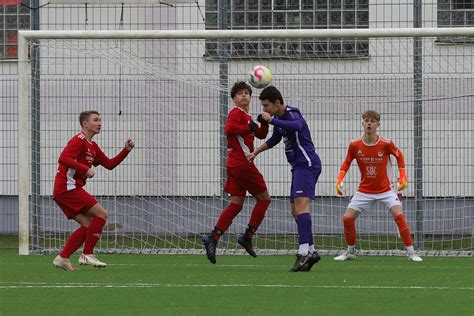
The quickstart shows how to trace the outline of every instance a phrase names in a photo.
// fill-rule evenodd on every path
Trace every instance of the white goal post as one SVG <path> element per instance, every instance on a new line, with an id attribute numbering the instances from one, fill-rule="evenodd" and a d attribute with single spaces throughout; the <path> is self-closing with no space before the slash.
<path id="1" fill-rule="evenodd" d="M 327 29 L 323 30 L 309 29 L 279 30 L 199 30 L 153 31 L 149 30 L 135 31 L 18 31 L 18 169 L 19 185 L 18 189 L 19 201 L 19 255 L 27 255 L 32 251 L 31 240 L 31 233 L 32 225 L 30 221 L 31 195 L 31 117 L 30 104 L 32 96 L 31 91 L 32 87 L 31 80 L 32 72 L 29 53 L 33 40 L 40 48 L 43 42 L 61 40 L 67 42 L 88 40 L 92 42 L 102 40 L 116 40 L 116 47 L 121 46 L 121 40 L 139 41 L 200 41 L 204 46 L 206 41 L 242 41 L 243 45 L 251 41 L 283 41 L 292 39 L 317 41 L 319 39 L 364 39 L 375 40 L 370 44 L 374 51 L 362 58 L 351 59 L 342 57 L 334 65 L 330 64 L 334 58 L 321 58 L 313 56 L 293 55 L 277 60 L 255 56 L 251 59 L 244 58 L 238 59 L 233 59 L 226 55 L 225 64 L 233 64 L 238 71 L 228 75 L 228 84 L 223 87 L 224 92 L 238 78 L 246 79 L 245 75 L 251 64 L 269 64 L 275 77 L 274 84 L 278 86 L 284 86 L 284 81 L 294 82 L 293 87 L 290 82 L 284 91 L 288 92 L 290 103 L 301 104 L 304 113 L 312 113 L 304 101 L 308 100 L 320 107 L 306 119 L 312 123 L 312 131 L 315 138 L 316 150 L 323 156 L 323 173 L 327 173 L 320 180 L 318 192 L 322 198 L 316 202 L 316 209 L 331 209 L 331 213 L 323 215 L 328 218 L 324 223 L 325 232 L 320 234 L 321 242 L 316 236 L 316 245 L 328 254 L 336 253 L 343 248 L 342 230 L 340 220 L 347 201 L 338 199 L 331 190 L 338 168 L 344 157 L 345 151 L 351 139 L 358 137 L 358 122 L 361 112 L 369 106 L 378 109 L 382 112 L 382 120 L 388 116 L 385 132 L 397 142 L 402 143 L 400 147 L 407 152 L 408 165 L 412 166 L 414 170 L 409 171 L 410 190 L 407 194 L 410 216 L 410 226 L 413 234 L 420 237 L 427 236 L 441 236 L 442 242 L 447 241 L 460 240 L 460 246 L 455 246 L 451 249 L 442 246 L 438 247 L 438 240 L 434 237 L 431 246 L 419 245 L 426 254 L 457 255 L 472 256 L 473 239 L 472 234 L 474 218 L 473 210 L 474 186 L 472 167 L 462 160 L 472 159 L 469 155 L 473 152 L 472 148 L 466 148 L 445 158 L 455 160 L 455 175 L 465 186 L 461 189 L 454 189 L 454 194 L 448 186 L 457 185 L 453 173 L 449 172 L 448 180 L 443 184 L 444 173 L 434 174 L 438 167 L 443 168 L 444 164 L 449 165 L 445 160 L 435 160 L 437 155 L 442 155 L 443 147 L 458 135 L 456 131 L 449 129 L 439 122 L 445 119 L 453 123 L 453 117 L 446 116 L 445 112 L 436 110 L 437 102 L 450 99 L 454 103 L 458 100 L 464 100 L 460 109 L 454 111 L 456 115 L 464 115 L 463 122 L 455 124 L 463 130 L 464 136 L 457 144 L 466 143 L 472 145 L 473 133 L 472 129 L 474 118 L 472 107 L 473 101 L 472 87 L 474 80 L 473 67 L 473 45 L 459 45 L 455 47 L 435 43 L 437 38 L 450 37 L 474 37 L 474 28 L 393 28 L 387 29 L 375 28 L 373 29 Z M 186 203 L 204 204 L 204 208 L 211 208 L 216 211 L 211 214 L 199 213 L 194 215 L 202 219 L 197 219 L 190 225 L 194 228 L 184 228 L 161 233 L 159 229 L 159 224 L 154 223 L 150 230 L 139 224 L 123 234 L 128 240 L 108 246 L 104 246 L 103 251 L 124 251 L 121 245 L 129 251 L 134 252 L 134 248 L 127 243 L 132 240 L 131 245 L 139 241 L 137 252 L 151 253 L 166 252 L 170 253 L 179 252 L 202 251 L 197 240 L 199 235 L 206 231 L 204 226 L 217 220 L 216 214 L 220 213 L 220 207 L 225 204 L 225 197 L 218 198 L 216 207 L 209 197 L 213 195 L 200 191 L 193 185 L 188 196 L 183 188 L 170 192 L 163 189 L 158 197 L 153 197 L 154 204 L 159 205 L 154 199 L 162 197 L 168 203 L 176 204 L 180 196 L 186 196 Z M 360 88 L 355 81 L 359 80 L 364 81 L 364 86 L 371 85 L 370 80 L 378 80 L 390 77 L 393 81 L 402 77 L 409 83 L 413 77 L 413 63 L 416 58 L 416 47 L 413 43 L 417 38 L 422 41 L 428 38 L 433 49 L 429 57 L 430 61 L 428 67 L 433 71 L 426 76 L 438 80 L 445 80 L 452 89 L 445 93 L 436 88 L 436 84 L 430 87 L 430 91 L 424 91 L 418 97 L 414 88 L 409 84 L 403 83 L 396 83 L 399 94 L 390 89 L 390 80 L 384 86 L 363 95 L 355 95 Z M 362 240 L 365 233 L 371 236 L 367 241 L 368 247 L 364 249 L 371 254 L 399 254 L 399 252 L 390 250 L 392 246 L 400 247 L 400 243 L 392 227 L 387 224 L 391 220 L 388 216 L 382 218 L 377 214 L 361 224 Z M 279 168 L 286 171 L 290 168 L 285 164 L 283 150 L 275 147 L 269 159 L 258 161 L 259 165 L 270 174 L 269 187 L 270 193 L 276 197 L 274 206 L 270 206 L 270 211 L 274 214 L 291 214 L 283 206 L 289 204 L 286 198 L 287 183 L 291 181 L 286 175 L 282 177 L 276 174 L 271 173 L 271 168 Z M 264 229 L 262 235 L 267 236 L 261 240 L 257 247 L 263 253 L 290 253 L 293 239 L 288 240 L 288 236 L 293 236 L 295 232 L 286 227 L 292 226 L 291 218 L 285 218 L 286 223 L 281 225 L 281 216 L 274 219 L 270 213 L 268 217 L 269 223 Z M 136 78 L 142 77 L 146 78 L 157 76 L 154 69 L 146 69 L 150 67 L 160 67 L 151 65 L 146 62 L 147 53 L 123 53 L 114 51 L 109 57 L 112 64 L 126 67 L 127 58 L 134 63 L 134 68 L 129 72 Z M 417 146 L 416 132 L 417 115 L 422 117 L 423 113 L 413 114 L 414 108 L 424 102 L 428 104 L 427 123 L 422 126 L 418 126 L 424 133 L 424 141 L 428 149 L 422 149 L 427 153 L 420 158 L 413 148 Z M 330 80 L 344 80 L 340 82 L 340 87 L 352 85 L 351 91 L 346 95 L 338 88 L 328 92 L 315 89 L 320 95 L 307 96 L 299 99 L 298 93 L 304 94 L 312 87 L 307 88 L 306 80 L 313 80 L 317 84 L 320 79 L 322 88 L 339 82 Z M 48 234 L 54 234 L 54 242 L 48 247 L 40 247 L 39 252 L 55 251 L 65 239 L 57 230 L 47 228 Z M 206 128 L 204 124 L 211 124 L 209 128 L 219 135 L 223 132 L 221 126 L 214 130 L 212 119 L 200 118 L 193 128 L 195 132 Z M 444 219 L 447 223 L 437 227 L 436 219 L 440 211 L 451 208 L 451 201 L 453 206 L 453 216 Z M 188 161 L 184 159 L 174 165 L 171 178 L 182 176 L 186 178 L 190 171 L 180 174 L 180 170 L 184 170 Z M 190 75 L 172 90 L 176 91 L 182 89 L 194 89 L 190 87 L 179 88 L 201 75 L 201 69 L 194 73 L 184 73 L 183 77 Z M 348 180 L 352 194 L 356 188 L 358 177 L 358 171 L 356 166 L 352 165 L 350 172 L 352 176 Z M 435 132 L 439 126 L 442 130 L 446 137 L 435 151 L 430 151 L 435 140 L 444 139 Z M 224 250 L 228 253 L 239 253 L 238 247 L 233 247 L 234 243 L 231 240 Z M 187 64 L 187 60 L 181 54 L 178 47 L 175 52 L 177 63 Z M 121 83 L 123 71 L 121 67 L 119 72 L 103 73 L 111 78 L 115 76 Z M 99 47 L 94 58 L 107 58 L 107 50 Z M 130 193 L 124 189 L 124 193 L 117 193 L 117 196 L 138 196 L 141 195 L 131 189 Z M 194 155 L 201 149 L 194 148 L 191 140 L 186 150 L 190 150 L 187 154 Z M 137 232 L 154 238 L 154 242 L 143 241 Z M 195 87 L 200 91 L 214 88 L 201 83 Z M 71 70 L 63 66 L 60 78 L 65 78 Z M 52 44 L 51 50 L 57 49 L 66 50 L 68 43 L 63 46 Z M 325 129 L 331 131 L 332 135 L 340 131 L 339 136 L 328 136 L 320 131 Z M 421 205 L 428 212 L 433 212 L 423 218 L 423 214 L 418 211 Z M 367 59 L 378 58 L 372 71 Z M 145 168 L 141 163 L 137 163 L 134 169 L 126 169 L 131 172 Z M 168 251 L 163 251 L 163 246 L 152 246 L 159 241 L 165 243 Z M 394 236 L 394 242 L 382 232 L 386 229 L 390 230 L 390 236 Z M 397 120 L 403 120 L 402 130 L 397 130 Z M 322 154 L 329 152 L 331 146 L 337 148 L 335 152 L 331 152 L 329 157 Z M 222 179 L 217 179 L 218 195 L 221 189 Z M 254 113 L 258 113 L 258 104 L 256 100 L 253 106 Z M 171 75 L 174 82 L 179 81 L 180 75 Z M 422 163 L 423 167 L 421 171 L 417 173 L 417 163 Z M 169 225 L 173 226 L 173 215 L 165 218 L 170 221 Z M 184 127 L 179 118 L 172 123 Z M 447 71 L 443 70 L 445 59 L 451 64 L 446 66 Z M 179 188 L 181 182 L 177 180 L 172 185 Z M 377 45 L 377 40 L 387 40 L 384 44 Z M 125 201 L 125 205 L 135 205 L 133 201 Z M 64 129 L 58 127 L 57 133 L 65 133 Z M 345 104 L 344 108 L 338 109 L 336 104 Z M 151 141 L 148 136 L 144 136 L 143 142 Z M 418 221 L 421 228 L 417 231 L 415 221 Z M 178 240 L 169 242 L 167 235 Z M 327 122 L 320 118 L 327 116 L 331 122 Z M 238 224 L 240 228 L 245 226 L 245 220 Z M 224 62 L 218 57 L 211 62 Z M 130 44 L 129 51 L 134 51 L 134 44 Z M 139 130 L 138 134 L 145 135 L 147 131 Z M 147 115 L 148 109 L 137 114 Z M 115 152 L 118 148 L 111 148 L 109 154 Z M 193 64 L 188 68 L 192 70 L 198 67 Z M 397 54 L 397 49 L 403 50 L 404 54 Z M 316 212 L 312 215 L 317 219 L 320 214 Z M 219 70 L 215 76 L 219 83 Z M 132 102 L 145 102 L 138 98 Z M 207 203 L 200 201 L 205 195 Z M 391 96 L 384 94 L 385 87 Z M 53 165 L 57 162 L 53 160 L 47 163 Z M 150 202 L 140 196 L 140 201 Z M 442 52 L 434 50 L 442 46 Z M 314 229 L 314 234 L 318 236 L 318 229 Z M 68 130 L 71 137 L 74 129 Z M 457 169 L 466 169 L 464 174 Z M 72 52 L 80 51 L 71 47 Z M 348 127 L 348 122 L 356 123 Z M 219 163 L 215 165 L 219 173 Z M 136 190 L 144 189 L 144 184 Z M 428 65 L 426 61 L 422 60 L 423 65 Z M 64 146 L 66 142 L 55 145 Z M 154 215 L 147 210 L 145 214 Z M 119 233 L 114 232 L 116 240 Z M 58 216 L 63 214 L 57 209 Z M 276 189 L 272 193 L 272 184 Z M 38 222 L 50 221 L 50 218 Z M 106 126 L 102 133 L 107 133 Z M 65 231 L 63 226 L 58 231 Z M 208 74 L 206 68 L 202 73 Z M 157 88 L 153 85 L 154 94 Z M 187 182 L 182 181 L 185 188 Z M 306 87 L 299 90 L 298 86 Z M 38 193 L 43 196 L 48 193 Z M 338 238 L 336 243 L 332 238 Z M 451 71 L 455 67 L 458 71 Z M 208 146 L 205 141 L 203 147 Z M 365 214 L 359 218 L 363 220 Z M 144 56 L 142 60 L 138 55 Z M 141 214 L 139 209 L 136 214 Z M 149 192 L 142 195 L 150 195 Z M 417 161 L 422 158 L 423 162 Z M 209 224 L 208 230 L 212 229 Z M 199 58 L 203 60 L 202 54 Z M 423 176 L 425 180 L 423 187 Z M 258 90 L 256 94 L 258 99 Z"/>

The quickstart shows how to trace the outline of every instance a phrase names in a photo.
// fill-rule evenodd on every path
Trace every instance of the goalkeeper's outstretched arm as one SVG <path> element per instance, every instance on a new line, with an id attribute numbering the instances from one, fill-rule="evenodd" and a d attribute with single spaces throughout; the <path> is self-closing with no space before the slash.
<path id="1" fill-rule="evenodd" d="M 354 159 L 351 148 L 351 145 L 349 145 L 349 148 L 347 152 L 346 157 L 341 166 L 340 169 L 336 183 L 336 191 L 339 196 L 343 196 L 343 181 L 345 176 L 349 169 L 353 159 Z"/>
<path id="2" fill-rule="evenodd" d="M 389 146 L 390 150 L 390 154 L 391 154 L 396 158 L 399 171 L 399 177 L 397 181 L 397 190 L 400 191 L 405 190 L 408 186 L 408 182 L 406 173 L 404 156 L 402 151 L 392 142 L 391 141 Z"/>

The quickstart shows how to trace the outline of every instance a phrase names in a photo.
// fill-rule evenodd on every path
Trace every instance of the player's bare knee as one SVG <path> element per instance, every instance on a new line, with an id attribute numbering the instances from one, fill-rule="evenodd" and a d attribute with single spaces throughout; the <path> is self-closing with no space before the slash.
<path id="1" fill-rule="evenodd" d="M 107 220 L 108 216 L 108 212 L 105 210 L 104 210 L 97 215 L 97 216 L 103 218 L 105 220 Z"/>
<path id="2" fill-rule="evenodd" d="M 401 214 L 403 214 L 401 207 L 402 206 L 396 205 L 395 205 L 390 208 L 390 212 L 394 218 Z"/>
<path id="3" fill-rule="evenodd" d="M 360 214 L 360 212 L 350 208 L 348 208 L 343 216 L 344 219 L 344 217 L 349 218 L 355 220 Z"/>
<path id="4" fill-rule="evenodd" d="M 255 195 L 254 194 L 254 198 L 258 201 L 267 201 L 271 202 L 271 198 L 268 192 L 269 191 L 266 191 L 259 194 Z"/>

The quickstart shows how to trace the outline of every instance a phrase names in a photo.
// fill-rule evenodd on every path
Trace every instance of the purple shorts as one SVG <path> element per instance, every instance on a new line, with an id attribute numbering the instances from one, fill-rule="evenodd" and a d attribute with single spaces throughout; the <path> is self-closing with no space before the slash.
<path id="1" fill-rule="evenodd" d="M 292 170 L 292 178 L 290 198 L 290 202 L 294 204 L 294 199 L 298 197 L 308 197 L 314 200 L 315 196 L 315 189 L 316 183 L 321 172 L 321 167 L 300 167 Z"/>

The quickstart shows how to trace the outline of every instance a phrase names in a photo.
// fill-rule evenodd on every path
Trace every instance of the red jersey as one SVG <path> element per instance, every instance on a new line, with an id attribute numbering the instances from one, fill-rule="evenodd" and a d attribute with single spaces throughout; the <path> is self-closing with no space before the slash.
<path id="1" fill-rule="evenodd" d="M 267 136 L 269 128 L 268 125 L 256 127 L 255 134 L 250 134 L 250 129 L 248 123 L 253 119 L 246 111 L 238 107 L 234 107 L 230 112 L 227 119 L 224 131 L 227 137 L 227 144 L 228 154 L 227 167 L 235 167 L 249 163 L 245 155 L 250 154 L 254 149 L 254 135 L 259 139 L 263 139 Z"/>
<path id="2" fill-rule="evenodd" d="M 361 173 L 361 181 L 358 190 L 363 193 L 374 194 L 383 193 L 392 189 L 390 177 L 393 173 L 391 166 L 390 155 L 392 155 L 397 159 L 398 168 L 405 168 L 404 157 L 402 151 L 389 139 L 379 136 L 375 144 L 371 145 L 365 144 L 362 138 L 354 139 L 350 145 L 345 160 L 341 166 L 341 170 L 348 171 L 353 159 L 356 159 L 359 168 Z"/>
<path id="3" fill-rule="evenodd" d="M 109 159 L 95 142 L 88 140 L 84 134 L 80 132 L 71 139 L 63 150 L 58 159 L 59 165 L 58 167 L 54 185 L 53 197 L 54 197 L 63 192 L 83 187 L 86 183 L 86 179 L 85 175 L 92 165 L 96 166 L 101 165 L 110 170 L 116 167 L 128 155 L 129 151 L 124 148 L 116 157 Z"/>

